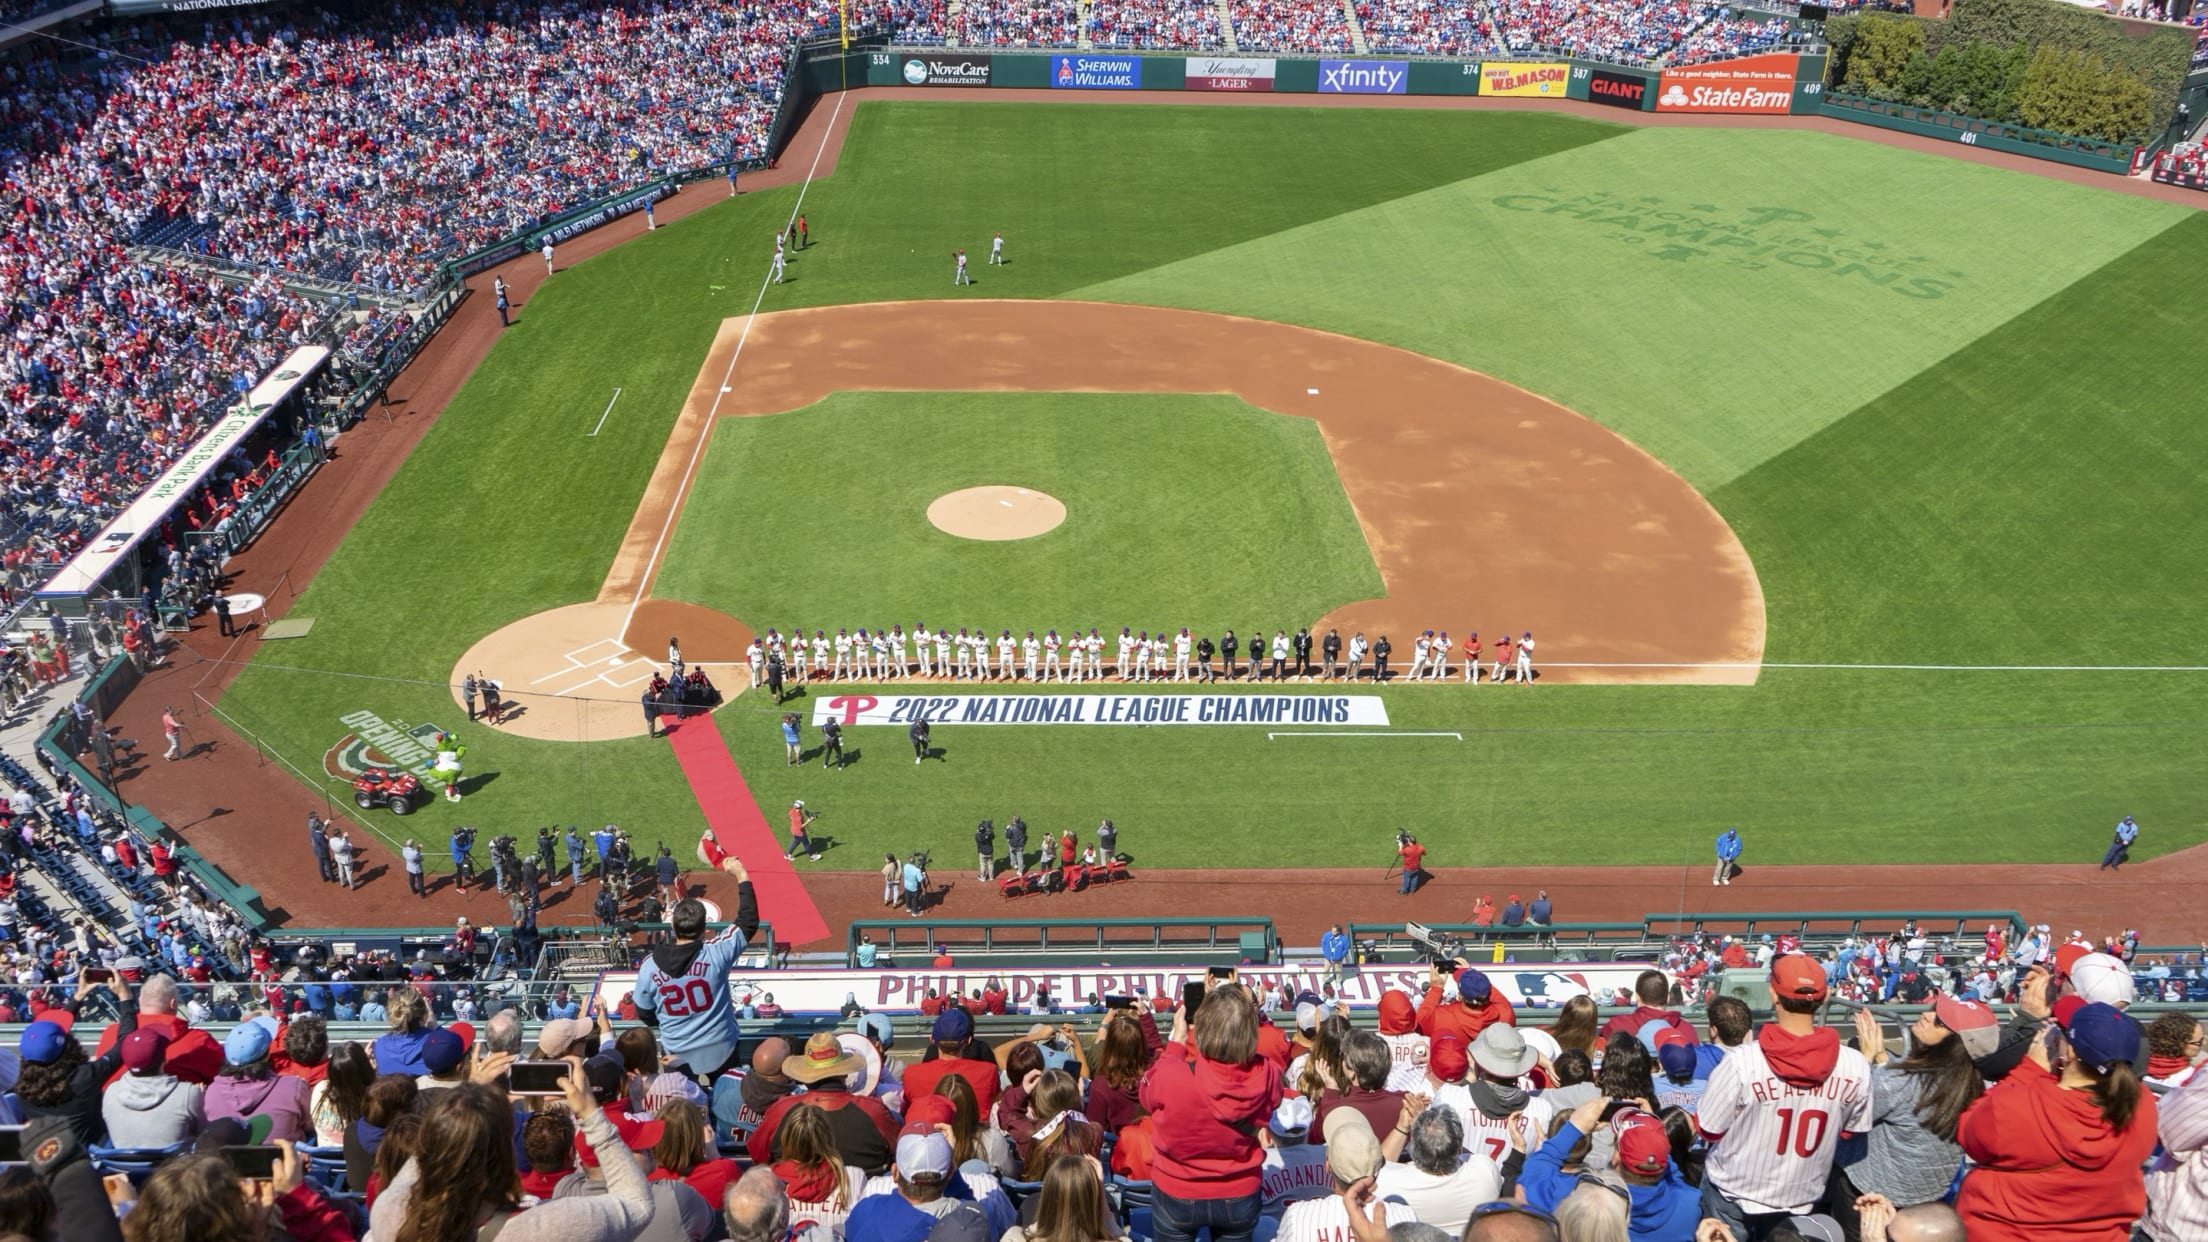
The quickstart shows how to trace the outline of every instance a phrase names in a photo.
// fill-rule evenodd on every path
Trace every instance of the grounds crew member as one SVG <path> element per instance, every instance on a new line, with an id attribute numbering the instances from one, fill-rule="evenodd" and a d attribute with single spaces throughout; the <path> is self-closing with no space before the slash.
<path id="1" fill-rule="evenodd" d="M 638 970 L 632 997 L 639 1019 L 658 1030 L 662 1047 L 691 1075 L 708 1082 L 737 1063 L 738 1029 L 730 994 L 730 974 L 734 964 L 760 926 L 755 890 L 741 861 L 726 854 L 715 865 L 738 881 L 738 901 L 732 925 L 709 940 L 705 938 L 706 908 L 694 898 L 678 902 L 669 917 L 674 941 L 656 947 Z"/>

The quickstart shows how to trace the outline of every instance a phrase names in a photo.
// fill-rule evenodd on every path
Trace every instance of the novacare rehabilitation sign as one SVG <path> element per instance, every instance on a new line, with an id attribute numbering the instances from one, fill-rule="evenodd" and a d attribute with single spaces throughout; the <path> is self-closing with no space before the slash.
<path id="1" fill-rule="evenodd" d="M 1280 725 L 1388 726 L 1389 721 L 1383 699 L 1368 695 L 1159 694 L 1151 695 L 1083 694 L 1009 694 L 1005 695 L 845 695 L 816 700 L 811 721 L 816 726 L 833 719 L 843 725 L 906 725 L 922 720 L 945 724 L 1061 725 Z"/>

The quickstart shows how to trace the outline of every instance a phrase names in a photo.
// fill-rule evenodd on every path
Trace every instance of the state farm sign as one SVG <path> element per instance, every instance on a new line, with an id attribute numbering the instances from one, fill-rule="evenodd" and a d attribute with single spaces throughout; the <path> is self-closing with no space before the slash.
<path id="1" fill-rule="evenodd" d="M 1784 114 L 1790 111 L 1798 59 L 1794 54 L 1767 54 L 1666 70 L 1661 75 L 1656 107 L 1658 112 L 1716 112 Z"/>

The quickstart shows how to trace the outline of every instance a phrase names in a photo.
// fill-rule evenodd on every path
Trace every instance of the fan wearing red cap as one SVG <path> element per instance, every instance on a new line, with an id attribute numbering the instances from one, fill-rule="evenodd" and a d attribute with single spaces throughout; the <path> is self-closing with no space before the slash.
<path id="1" fill-rule="evenodd" d="M 2157 1144 L 2156 1099 L 2142 1086 L 2133 1064 L 2144 1037 L 2136 1020 L 2103 1003 L 2070 1004 L 2066 997 L 2057 1007 L 2059 1017 L 2031 1045 L 2023 1062 L 1965 1113 L 1957 1133 L 1962 1150 L 1978 1165 L 1965 1179 L 1957 1204 L 1972 1242 L 2023 1242 L 2042 1239 L 2121 1242 L 2146 1207 L 2143 1164 Z"/>
<path id="2" fill-rule="evenodd" d="M 1529 1205 L 1551 1212 L 1580 1185 L 1582 1175 L 1564 1173 L 1563 1166 L 1573 1148 L 1603 1126 L 1607 1114 L 1616 1170 L 1630 1204 L 1630 1237 L 1637 1239 L 1691 1238 L 1702 1215 L 1699 1190 L 1687 1183 L 1674 1160 L 1669 1133 L 1660 1118 L 1629 1103 L 1598 1096 L 1578 1106 L 1553 1136 L 1527 1155 L 1517 1185 Z"/>
<path id="3" fill-rule="evenodd" d="M 1839 1138 L 1868 1130 L 1872 1115 L 1869 1063 L 1858 1050 L 1842 1047 L 1835 1031 L 1818 1026 L 1816 1015 L 1827 997 L 1828 983 L 1822 964 L 1798 953 L 1775 958 L 1770 978 L 1776 1020 L 1759 1030 L 1755 1040 L 1729 1053 L 1709 1074 L 1696 1121 L 1711 1147 L 1706 1165 L 1704 1204 L 1710 1215 L 1726 1221 L 1737 1237 L 1759 1234 L 1782 1216 L 1808 1214 L 1823 1197 Z"/>

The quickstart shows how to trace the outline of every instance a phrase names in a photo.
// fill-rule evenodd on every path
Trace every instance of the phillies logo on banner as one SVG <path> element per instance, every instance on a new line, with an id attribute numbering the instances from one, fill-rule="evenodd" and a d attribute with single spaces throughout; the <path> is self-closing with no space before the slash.
<path id="1" fill-rule="evenodd" d="M 1385 702 L 1376 695 L 1269 694 L 951 694 L 947 695 L 843 695 L 815 701 L 811 723 L 817 726 L 832 720 L 841 725 L 907 725 L 921 721 L 946 724 L 1071 725 L 1325 725 L 1388 726 Z"/>

